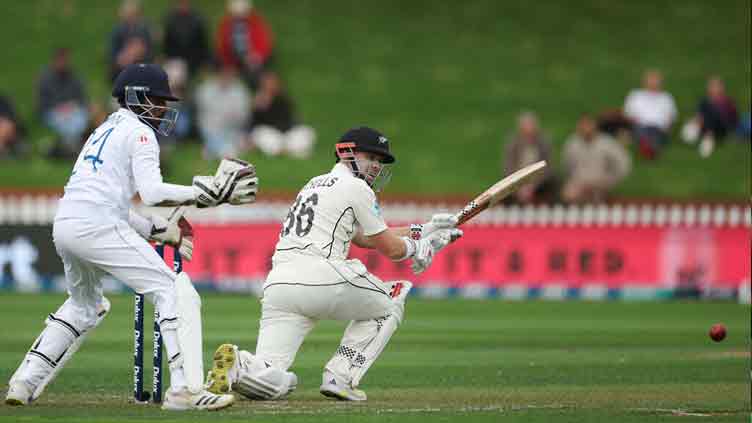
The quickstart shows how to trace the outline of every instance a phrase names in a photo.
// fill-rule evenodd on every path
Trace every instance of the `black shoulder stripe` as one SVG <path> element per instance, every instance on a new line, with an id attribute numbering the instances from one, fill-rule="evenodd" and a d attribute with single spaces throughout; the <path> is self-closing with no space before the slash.
<path id="1" fill-rule="evenodd" d="M 335 224 L 331 235 L 331 242 L 325 246 L 324 247 L 323 249 L 329 248 L 329 252 L 326 258 L 330 258 L 335 238 L 335 234 L 338 226 L 341 220 L 347 212 L 348 210 L 352 212 L 354 212 L 352 207 L 348 206 L 342 213 Z"/>

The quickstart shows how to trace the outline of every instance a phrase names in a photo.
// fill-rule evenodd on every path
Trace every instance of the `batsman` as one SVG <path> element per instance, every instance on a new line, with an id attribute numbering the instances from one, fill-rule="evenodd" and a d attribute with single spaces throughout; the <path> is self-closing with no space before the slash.
<path id="1" fill-rule="evenodd" d="M 429 267 L 435 254 L 463 233 L 455 227 L 457 220 L 453 214 L 437 214 L 426 224 L 400 228 L 389 228 L 385 223 L 376 195 L 389 181 L 395 160 L 386 137 L 374 129 L 361 127 L 346 131 L 335 147 L 336 164 L 330 172 L 313 178 L 302 188 L 283 222 L 273 259 L 273 267 L 264 284 L 259 334 L 255 354 L 231 344 L 221 345 L 215 353 L 213 367 L 207 378 L 208 389 L 214 393 L 237 392 L 249 398 L 271 400 L 285 397 L 297 387 L 297 377 L 289 370 L 304 339 L 320 319 L 349 321 L 339 346 L 324 368 L 320 393 L 341 400 L 363 401 L 368 397 L 358 387 L 365 374 L 382 352 L 403 319 L 406 299 L 412 283 L 405 281 L 384 282 L 369 272 L 359 260 L 347 258 L 351 244 L 377 251 L 394 261 L 412 259 L 412 269 L 417 275 Z"/>
<path id="2" fill-rule="evenodd" d="M 159 146 L 156 133 L 167 136 L 175 125 L 178 112 L 167 103 L 179 100 L 171 92 L 165 72 L 155 64 L 133 64 L 125 68 L 116 78 L 112 94 L 121 107 L 90 135 L 79 155 L 58 206 L 53 226 L 53 241 L 64 266 L 68 299 L 45 320 L 45 327 L 26 354 L 10 381 L 6 401 L 9 405 L 26 405 L 40 396 L 91 332 L 108 315 L 110 304 L 102 293 L 102 280 L 111 275 L 153 302 L 160 317 L 159 324 L 169 363 L 171 385 L 164 398 L 163 410 L 219 409 L 230 406 L 234 400 L 233 395 L 217 395 L 207 392 L 203 385 L 201 340 L 188 334 L 200 333 L 200 300 L 186 272 L 175 274 L 149 244 L 150 240 L 172 245 L 189 261 L 192 253 L 192 232 L 180 210 L 167 219 L 158 216 L 144 217 L 131 210 L 132 199 L 137 192 L 145 204 L 155 206 L 195 205 L 199 207 L 212 207 L 223 203 L 243 204 L 255 201 L 258 180 L 253 167 L 239 160 L 224 160 L 214 176 L 194 176 L 192 187 L 163 182 L 159 162 Z"/>

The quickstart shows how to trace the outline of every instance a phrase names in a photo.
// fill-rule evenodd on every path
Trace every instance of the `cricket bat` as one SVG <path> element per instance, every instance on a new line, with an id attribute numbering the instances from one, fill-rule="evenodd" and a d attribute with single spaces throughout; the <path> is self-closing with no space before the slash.
<path id="1" fill-rule="evenodd" d="M 544 173 L 546 165 L 546 161 L 540 161 L 522 168 L 504 178 L 473 199 L 463 208 L 456 215 L 458 221 L 457 226 L 461 225 L 470 220 L 483 211 L 497 204 L 502 200 L 514 192 L 523 185 L 525 185 Z"/>

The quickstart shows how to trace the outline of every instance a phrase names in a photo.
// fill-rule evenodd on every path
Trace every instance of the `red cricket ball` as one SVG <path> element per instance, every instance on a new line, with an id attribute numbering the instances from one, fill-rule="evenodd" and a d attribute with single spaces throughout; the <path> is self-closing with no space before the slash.
<path id="1" fill-rule="evenodd" d="M 709 336 L 713 341 L 718 342 L 722 341 L 726 336 L 726 328 L 722 323 L 717 323 L 712 326 L 709 332 Z"/>

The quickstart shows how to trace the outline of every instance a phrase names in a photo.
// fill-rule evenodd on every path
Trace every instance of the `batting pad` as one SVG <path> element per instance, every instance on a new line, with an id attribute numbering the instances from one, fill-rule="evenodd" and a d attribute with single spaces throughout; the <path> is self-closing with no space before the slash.
<path id="1" fill-rule="evenodd" d="M 110 302 L 106 297 L 102 297 L 101 303 L 97 306 L 97 317 L 92 327 L 79 335 L 65 351 L 63 355 L 57 360 L 56 365 L 52 369 L 42 380 L 36 388 L 32 395 L 31 400 L 35 400 L 42 395 L 47 386 L 51 383 L 64 367 L 71 358 L 85 341 L 90 332 L 101 323 L 110 311 Z M 22 368 L 27 365 L 27 361 L 24 357 L 24 361 L 11 378 L 11 381 L 17 377 L 22 371 Z M 49 317 L 45 323 L 49 324 Z M 35 346 L 39 340 L 39 338 L 34 343 Z"/>
<path id="2" fill-rule="evenodd" d="M 401 322 L 404 314 L 405 299 L 411 287 L 410 282 L 401 282 L 402 286 L 393 300 L 392 312 L 387 316 L 375 319 L 359 321 L 352 321 L 345 330 L 340 345 L 332 358 L 326 365 L 326 369 L 345 379 L 354 389 L 358 386 L 361 379 L 382 352 Z"/>
<path id="3" fill-rule="evenodd" d="M 178 341 L 183 358 L 183 366 L 188 387 L 191 392 L 198 392 L 203 389 L 204 381 L 201 305 L 201 299 L 194 287 L 189 276 L 184 272 L 180 272 L 175 279 L 175 286 L 177 297 L 177 310 L 180 318 L 177 330 Z"/>
<path id="4" fill-rule="evenodd" d="M 247 351 L 238 351 L 237 376 L 232 385 L 232 390 L 241 394 L 250 399 L 265 400 L 273 400 L 282 398 L 294 391 L 297 385 L 297 378 L 292 372 L 288 372 L 278 368 L 264 361 Z"/>

